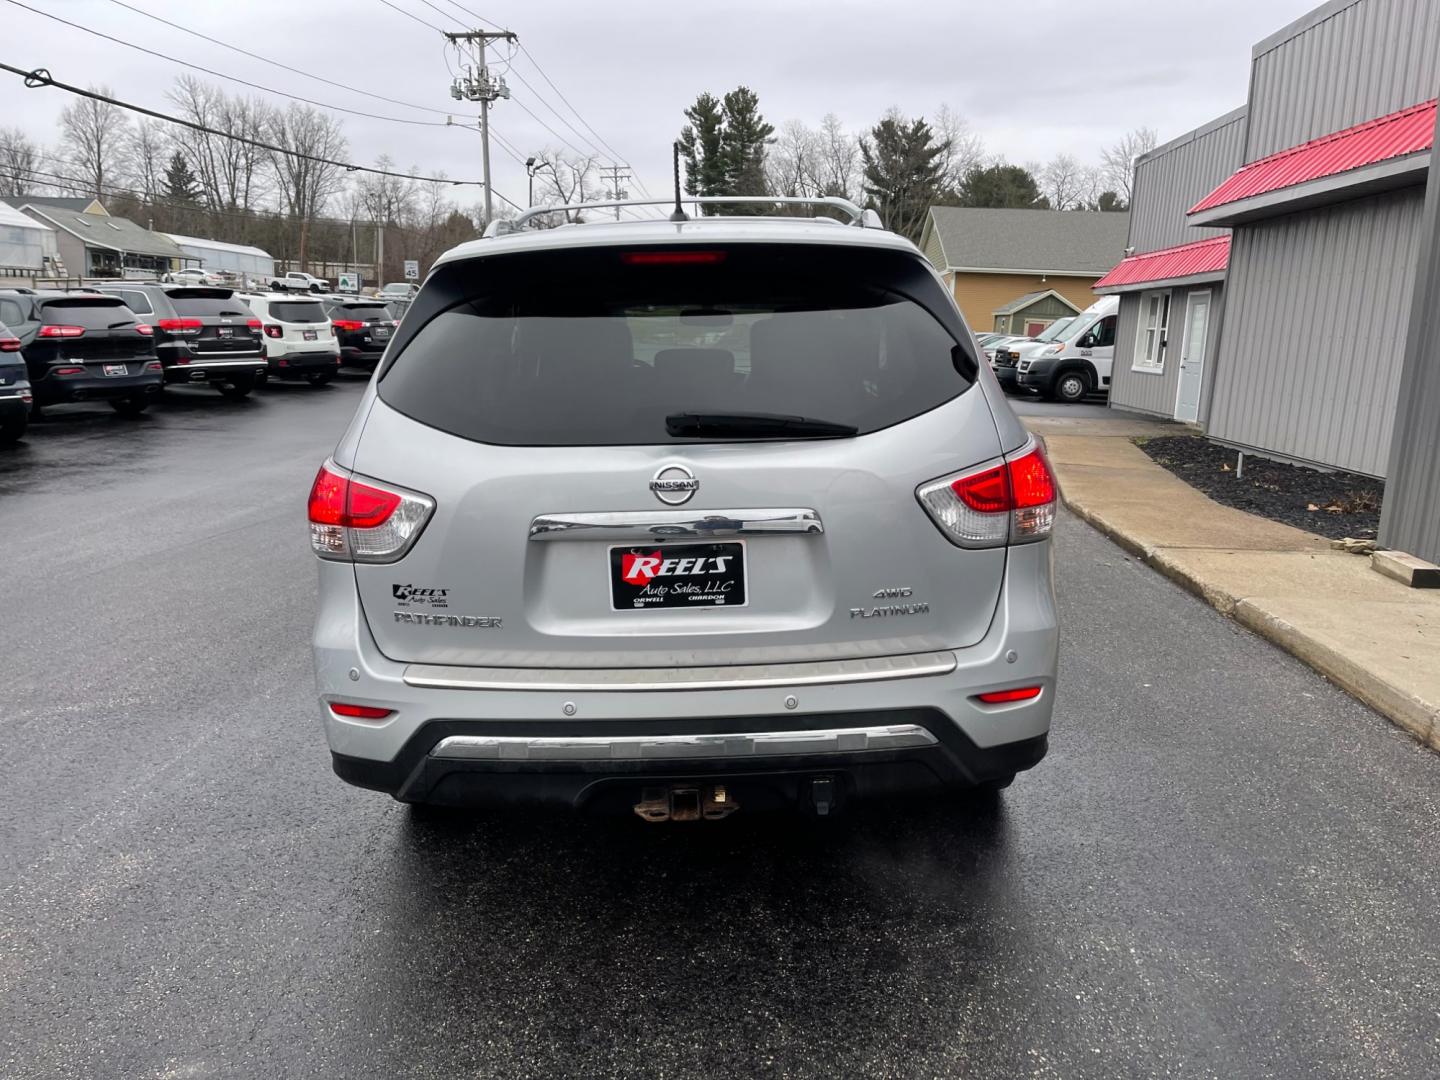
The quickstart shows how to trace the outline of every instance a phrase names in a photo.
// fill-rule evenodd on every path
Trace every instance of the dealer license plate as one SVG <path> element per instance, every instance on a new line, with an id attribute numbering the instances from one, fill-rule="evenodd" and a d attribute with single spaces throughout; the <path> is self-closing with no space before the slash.
<path id="1" fill-rule="evenodd" d="M 317 332 L 314 330 L 302 330 L 302 340 L 311 341 L 317 340 Z"/>
<path id="2" fill-rule="evenodd" d="M 653 608 L 740 607 L 747 604 L 745 550 L 743 542 L 697 544 L 652 544 L 610 547 L 609 554 L 612 607 L 616 610 L 639 610 Z"/>
<path id="3" fill-rule="evenodd" d="M 105 364 L 103 368 L 105 376 L 123 376 L 128 374 L 128 367 L 124 364 Z"/>

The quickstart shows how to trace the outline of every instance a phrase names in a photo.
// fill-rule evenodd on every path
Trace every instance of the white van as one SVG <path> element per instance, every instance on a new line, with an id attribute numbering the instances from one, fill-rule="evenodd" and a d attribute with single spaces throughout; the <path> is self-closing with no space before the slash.
<path id="1" fill-rule="evenodd" d="M 325 385 L 334 378 L 340 362 L 339 344 L 321 299 L 291 294 L 247 295 L 242 297 L 261 322 L 261 340 L 267 361 L 267 376 L 274 379 L 303 379 L 314 385 Z"/>
<path id="2" fill-rule="evenodd" d="M 1023 389 L 1037 392 L 1048 399 L 1071 403 L 1079 402 L 1095 390 L 1107 392 L 1110 384 L 1119 305 L 1117 295 L 1102 298 L 1079 314 L 1058 339 L 1048 343 L 1037 342 L 1011 350 L 1018 354 L 1017 383 Z"/>

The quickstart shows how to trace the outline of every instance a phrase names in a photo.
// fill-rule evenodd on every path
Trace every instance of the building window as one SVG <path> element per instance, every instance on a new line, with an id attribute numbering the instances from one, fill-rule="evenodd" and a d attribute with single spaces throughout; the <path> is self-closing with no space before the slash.
<path id="1" fill-rule="evenodd" d="M 1132 370 L 1159 373 L 1163 372 L 1167 342 L 1167 333 L 1171 296 L 1170 291 L 1149 291 L 1141 294 L 1140 308 Z"/>

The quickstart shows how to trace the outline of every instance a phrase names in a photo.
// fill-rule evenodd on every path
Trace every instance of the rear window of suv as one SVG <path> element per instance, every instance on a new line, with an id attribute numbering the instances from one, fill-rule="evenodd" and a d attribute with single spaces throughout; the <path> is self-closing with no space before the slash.
<path id="1" fill-rule="evenodd" d="M 40 306 L 41 323 L 52 325 L 73 325 L 89 330 L 100 330 L 114 327 L 117 323 L 123 326 L 137 321 L 134 313 L 120 300 L 116 298 L 94 296 L 68 298 L 45 301 Z"/>
<path id="2" fill-rule="evenodd" d="M 251 313 L 240 300 L 230 296 L 218 297 L 211 295 L 193 295 L 170 293 L 169 298 L 177 313 L 182 316 L 195 317 L 230 317 L 249 316 Z"/>
<path id="3" fill-rule="evenodd" d="M 278 321 L 290 323 L 322 323 L 327 321 L 322 305 L 317 301 L 277 301 L 269 304 L 268 310 L 271 317 Z"/>
<path id="4" fill-rule="evenodd" d="M 442 267 L 432 296 L 456 293 L 461 301 L 427 320 L 399 349 L 380 379 L 379 394 L 387 404 L 418 421 L 474 441 L 523 446 L 662 444 L 695 439 L 668 434 L 666 417 L 679 413 L 759 413 L 812 418 L 873 432 L 934 409 L 970 387 L 952 361 L 958 338 L 930 312 L 945 305 L 944 293 L 921 263 L 909 254 L 833 246 L 740 245 L 705 249 L 684 262 L 663 261 L 674 249 L 585 249 L 486 258 Z"/>
<path id="5" fill-rule="evenodd" d="M 330 309 L 332 316 L 362 320 L 375 319 L 388 320 L 392 317 L 388 308 L 385 304 L 342 303 L 334 306 Z"/>

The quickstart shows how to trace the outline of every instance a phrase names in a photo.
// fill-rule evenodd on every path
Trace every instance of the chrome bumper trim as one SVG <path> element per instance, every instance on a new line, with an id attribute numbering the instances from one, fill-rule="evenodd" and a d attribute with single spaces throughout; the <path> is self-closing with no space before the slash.
<path id="1" fill-rule="evenodd" d="M 727 734 L 564 737 L 486 736 L 453 736 L 442 739 L 431 752 L 429 757 L 452 760 L 514 761 L 627 761 L 820 755 L 906 749 L 937 745 L 936 737 L 920 725 L 893 725 L 849 728 Z"/>
<path id="2" fill-rule="evenodd" d="M 681 668 L 585 669 L 497 668 L 426 665 L 408 665 L 403 680 L 408 686 L 444 689 L 510 691 L 595 692 L 646 692 L 747 689 L 809 686 L 935 676 L 951 673 L 958 665 L 953 652 L 938 652 L 897 656 L 799 663 Z"/>
<path id="3" fill-rule="evenodd" d="M 651 541 L 670 538 L 709 538 L 778 533 L 823 533 L 824 529 L 820 516 L 815 510 L 806 508 L 767 508 L 763 509 L 680 509 L 649 511 L 548 514 L 534 518 L 529 529 L 529 540 L 536 541 L 580 540 L 628 540 Z"/>

